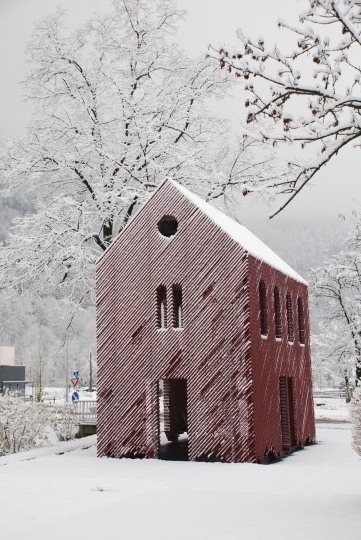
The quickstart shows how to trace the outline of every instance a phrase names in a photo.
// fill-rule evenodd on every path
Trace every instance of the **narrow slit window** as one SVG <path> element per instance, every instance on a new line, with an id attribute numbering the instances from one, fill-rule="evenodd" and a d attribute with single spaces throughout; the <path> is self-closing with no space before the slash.
<path id="1" fill-rule="evenodd" d="M 294 340 L 294 332 L 293 317 L 292 304 L 292 300 L 290 294 L 291 293 L 287 293 L 286 299 L 287 319 L 287 321 L 288 341 L 292 343 Z"/>
<path id="2" fill-rule="evenodd" d="M 303 303 L 301 298 L 298 298 L 298 321 L 299 339 L 299 343 L 301 344 L 305 344 L 305 320 Z"/>
<path id="3" fill-rule="evenodd" d="M 259 284 L 259 297 L 260 319 L 260 323 L 261 335 L 267 336 L 268 332 L 268 325 L 267 302 L 266 287 L 263 280 L 261 280 Z"/>
<path id="4" fill-rule="evenodd" d="M 182 328 L 183 324 L 182 300 L 182 288 L 179 284 L 172 285 L 172 292 L 173 322 L 173 328 Z"/>
<path id="5" fill-rule="evenodd" d="M 163 329 L 167 327 L 167 300 L 166 287 L 162 285 L 157 288 L 157 327 Z"/>
<path id="6" fill-rule="evenodd" d="M 282 338 L 282 327 L 281 310 L 281 306 L 279 290 L 277 286 L 274 289 L 274 305 L 275 335 L 278 339 Z"/>

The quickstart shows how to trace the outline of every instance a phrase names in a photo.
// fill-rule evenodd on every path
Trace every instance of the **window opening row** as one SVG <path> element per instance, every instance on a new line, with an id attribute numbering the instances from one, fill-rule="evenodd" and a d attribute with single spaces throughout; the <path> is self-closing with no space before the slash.
<path id="1" fill-rule="evenodd" d="M 261 335 L 266 336 L 268 335 L 268 317 L 267 294 L 266 287 L 264 281 L 260 279 L 259 288 L 260 325 Z M 278 287 L 276 286 L 273 291 L 275 335 L 277 339 L 282 339 L 282 328 L 281 305 L 280 295 Z M 286 298 L 287 337 L 289 342 L 294 342 L 294 329 L 293 312 L 292 299 L 290 293 L 287 291 Z M 298 296 L 297 304 L 298 326 L 298 336 L 300 344 L 305 344 L 305 321 L 304 308 L 302 299 Z"/>
<path id="2" fill-rule="evenodd" d="M 178 284 L 173 284 L 171 288 L 172 306 L 172 317 L 171 326 L 174 328 L 183 328 L 182 297 L 182 287 Z M 167 290 L 164 285 L 160 285 L 157 289 L 157 327 L 161 329 L 167 328 L 168 324 L 167 295 Z"/>

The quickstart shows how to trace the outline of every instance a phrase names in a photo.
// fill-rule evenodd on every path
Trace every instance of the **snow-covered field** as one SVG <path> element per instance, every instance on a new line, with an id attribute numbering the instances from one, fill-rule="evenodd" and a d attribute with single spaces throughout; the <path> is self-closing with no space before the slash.
<path id="1" fill-rule="evenodd" d="M 0 538 L 40 540 L 62 540 L 66 538 L 93 539 L 148 540 L 284 540 L 288 539 L 337 540 L 346 536 L 357 540 L 361 535 L 361 460 L 351 448 L 350 424 L 320 424 L 317 433 L 318 444 L 297 452 L 279 462 L 269 465 L 177 462 L 150 460 L 96 459 L 96 436 L 29 452 L 0 458 L 1 514 Z"/>
<path id="2" fill-rule="evenodd" d="M 53 402 L 58 404 L 61 403 L 65 403 L 65 388 L 48 387 L 44 389 L 43 396 L 43 401 L 46 403 L 51 403 Z M 82 389 L 78 389 L 80 400 L 92 400 L 97 398 L 97 394 L 96 391 L 88 392 Z M 72 402 L 71 398 L 74 388 L 71 388 L 68 393 L 68 400 L 70 404 Z"/>
<path id="3" fill-rule="evenodd" d="M 350 422 L 351 418 L 350 416 L 352 403 L 346 403 L 345 399 L 337 398 L 314 398 L 315 408 L 315 415 L 316 421 L 323 421 L 346 422 Z"/>

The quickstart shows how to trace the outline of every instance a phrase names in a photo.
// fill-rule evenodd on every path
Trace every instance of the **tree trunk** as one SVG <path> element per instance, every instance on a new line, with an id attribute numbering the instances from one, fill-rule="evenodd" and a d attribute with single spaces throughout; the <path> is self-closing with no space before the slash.
<path id="1" fill-rule="evenodd" d="M 93 381 L 92 364 L 92 353 L 93 352 L 89 351 L 89 388 L 89 392 L 92 392 L 93 390 Z"/>

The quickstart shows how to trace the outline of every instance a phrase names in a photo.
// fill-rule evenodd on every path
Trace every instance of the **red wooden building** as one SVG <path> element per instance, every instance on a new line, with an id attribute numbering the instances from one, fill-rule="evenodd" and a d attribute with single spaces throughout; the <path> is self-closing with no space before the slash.
<path id="1" fill-rule="evenodd" d="M 315 439 L 309 340 L 309 321 L 307 283 L 281 259 L 249 231 L 174 181 L 166 179 L 99 260 L 97 270 L 98 405 L 98 456 L 158 458 L 160 449 L 159 392 L 162 387 L 164 406 L 164 430 L 169 440 L 176 441 L 180 433 L 188 432 L 188 456 L 190 460 L 217 459 L 229 462 L 261 462 L 265 456 L 281 454 Z"/>

